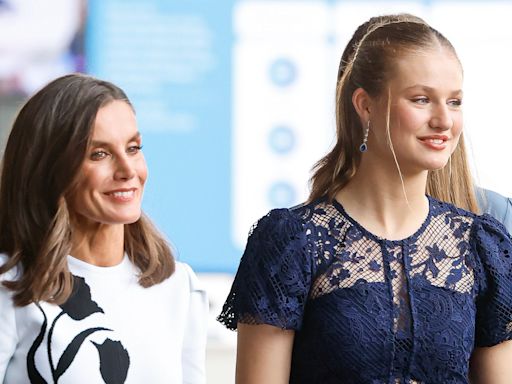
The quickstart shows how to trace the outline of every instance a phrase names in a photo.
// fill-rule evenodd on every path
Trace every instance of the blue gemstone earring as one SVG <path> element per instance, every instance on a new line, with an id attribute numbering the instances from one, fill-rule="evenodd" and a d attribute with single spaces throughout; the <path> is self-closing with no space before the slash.
<path id="1" fill-rule="evenodd" d="M 370 126 L 370 120 L 368 120 L 366 129 L 364 135 L 363 143 L 361 144 L 359 148 L 360 152 L 366 152 L 368 148 L 367 143 Z"/>

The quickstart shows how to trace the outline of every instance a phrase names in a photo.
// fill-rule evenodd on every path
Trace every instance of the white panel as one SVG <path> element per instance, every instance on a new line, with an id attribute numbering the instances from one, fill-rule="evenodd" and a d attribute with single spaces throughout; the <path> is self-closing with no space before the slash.
<path id="1" fill-rule="evenodd" d="M 512 124 L 510 117 L 510 91 L 512 87 L 512 31 L 509 26 L 512 13 L 512 3 L 503 1 L 461 3 L 462 2 L 434 2 L 431 12 L 431 24 L 440 30 L 455 46 L 465 71 L 464 99 L 465 129 L 470 142 L 469 152 L 477 182 L 481 185 L 512 197 L 512 177 L 508 177 L 508 171 L 512 161 Z"/>
<path id="2" fill-rule="evenodd" d="M 282 0 L 280 1 L 243 1 L 236 4 L 234 10 L 234 21 L 233 19 L 235 33 L 244 38 L 271 40 L 272 41 L 284 39 L 285 40 L 292 39 L 296 41 L 301 41 L 320 38 L 325 36 L 327 24 L 325 22 L 328 8 L 324 2 L 320 1 L 290 1 Z"/>
<path id="3" fill-rule="evenodd" d="M 287 23 L 288 17 L 301 23 L 307 21 L 313 32 L 325 30 L 327 11 L 319 12 L 317 3 L 303 2 L 286 3 L 280 2 L 240 3 L 236 14 L 244 20 L 250 14 L 259 19 L 270 14 L 267 24 L 273 26 L 266 31 L 255 25 L 254 30 L 247 30 L 252 23 L 235 21 L 242 33 L 237 35 L 234 49 L 233 132 L 233 225 L 232 235 L 236 245 L 243 248 L 250 226 L 270 209 L 276 207 L 289 207 L 305 200 L 308 194 L 308 181 L 312 165 L 326 153 L 333 131 L 330 117 L 333 113 L 334 94 L 326 94 L 330 83 L 335 83 L 328 64 L 329 46 L 326 33 L 314 34 L 305 40 L 300 31 Z M 277 23 L 278 16 L 283 19 Z"/>

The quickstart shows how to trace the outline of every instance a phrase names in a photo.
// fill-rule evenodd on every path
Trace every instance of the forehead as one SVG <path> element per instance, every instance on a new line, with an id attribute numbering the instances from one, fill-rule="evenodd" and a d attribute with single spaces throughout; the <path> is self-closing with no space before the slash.
<path id="1" fill-rule="evenodd" d="M 445 48 L 431 49 L 419 52 L 411 53 L 404 53 L 397 58 L 395 62 L 394 74 L 390 79 L 389 84 L 391 88 L 398 91 L 418 85 L 440 90 L 454 91 L 462 89 L 463 79 L 463 73 L 461 65 L 458 59 L 452 52 Z"/>
<path id="2" fill-rule="evenodd" d="M 105 140 L 113 138 L 122 138 L 126 136 L 130 136 L 137 132 L 137 126 L 135 114 L 131 106 L 127 102 L 119 100 L 115 100 L 108 103 L 99 109 L 96 115 L 92 132 L 92 140 Z"/>

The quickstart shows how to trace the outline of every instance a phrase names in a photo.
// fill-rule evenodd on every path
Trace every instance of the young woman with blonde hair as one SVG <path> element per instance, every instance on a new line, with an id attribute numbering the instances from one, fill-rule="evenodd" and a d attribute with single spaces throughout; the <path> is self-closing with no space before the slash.
<path id="1" fill-rule="evenodd" d="M 463 384 L 471 383 L 508 384 L 512 375 L 512 241 L 502 225 L 488 215 L 479 215 L 471 178 L 466 164 L 462 136 L 462 67 L 453 47 L 446 38 L 419 18 L 409 15 L 390 15 L 372 18 L 358 28 L 342 56 L 336 94 L 337 141 L 333 149 L 315 167 L 309 201 L 297 207 L 273 210 L 259 221 L 252 230 L 232 288 L 219 319 L 230 329 L 238 328 L 237 384 L 323 383 L 352 384 L 442 383 Z"/>

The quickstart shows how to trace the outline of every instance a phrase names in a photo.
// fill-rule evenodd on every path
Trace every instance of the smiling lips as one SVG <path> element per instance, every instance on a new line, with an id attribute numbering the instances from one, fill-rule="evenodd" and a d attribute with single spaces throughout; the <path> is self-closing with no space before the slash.
<path id="1" fill-rule="evenodd" d="M 117 202 L 129 202 L 133 200 L 135 196 L 136 188 L 133 188 L 129 189 L 122 189 L 110 191 L 105 193 L 105 195 L 109 196 L 113 200 Z"/>
<path id="2" fill-rule="evenodd" d="M 444 135 L 433 135 L 429 136 L 419 137 L 420 142 L 426 146 L 427 147 L 434 150 L 443 150 L 445 149 L 447 145 L 448 137 Z"/>

